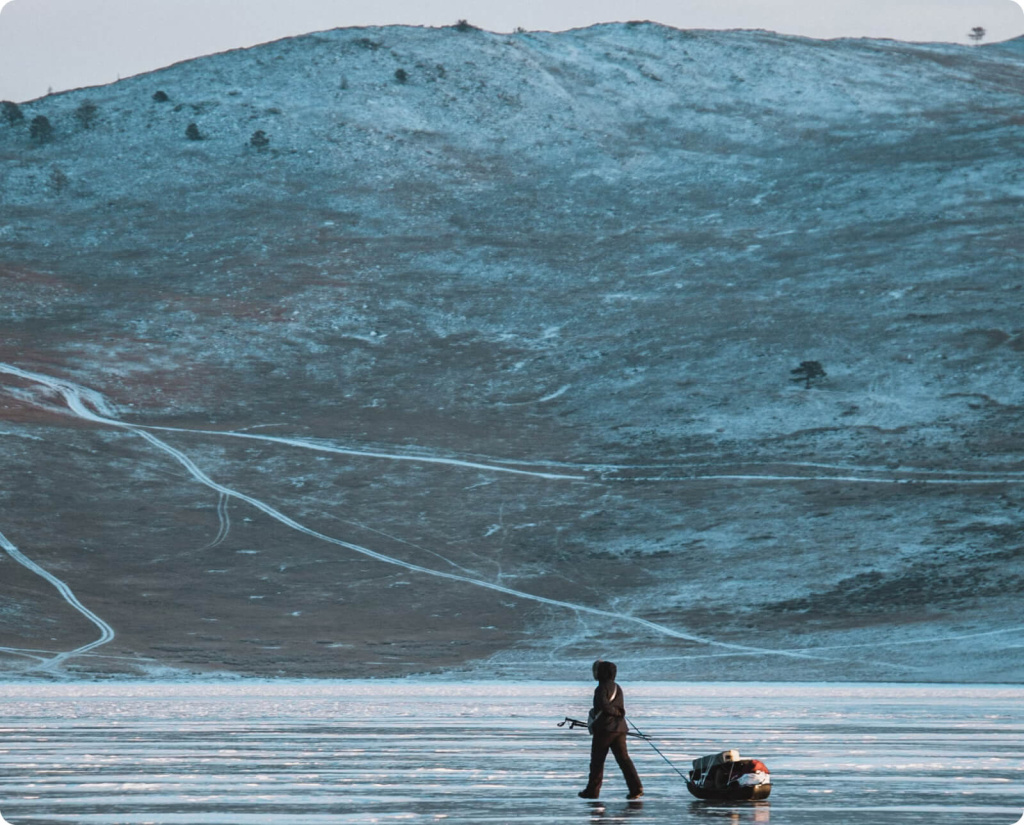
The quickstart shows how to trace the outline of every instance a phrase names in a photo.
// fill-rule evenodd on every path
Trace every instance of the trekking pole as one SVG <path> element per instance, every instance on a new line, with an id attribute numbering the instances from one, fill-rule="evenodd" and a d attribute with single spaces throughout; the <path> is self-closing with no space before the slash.
<path id="1" fill-rule="evenodd" d="M 654 743 L 648 735 L 642 733 L 631 720 L 627 720 L 628 724 L 634 729 L 639 736 L 647 741 L 651 746 L 674 771 L 681 776 L 684 780 L 688 781 L 688 777 L 681 772 L 665 755 Z"/>
<path id="2" fill-rule="evenodd" d="M 559 727 L 564 727 L 568 722 L 570 730 L 577 728 L 588 728 L 587 723 L 580 720 L 574 719 L 566 716 L 563 721 L 555 724 Z M 628 732 L 627 735 L 631 737 L 649 740 L 650 738 L 638 731 L 636 732 Z"/>

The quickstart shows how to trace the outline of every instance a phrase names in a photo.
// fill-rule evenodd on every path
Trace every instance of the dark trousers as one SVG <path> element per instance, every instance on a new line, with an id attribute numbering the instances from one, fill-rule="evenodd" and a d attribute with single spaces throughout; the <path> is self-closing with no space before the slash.
<path id="1" fill-rule="evenodd" d="M 611 750 L 626 782 L 630 795 L 642 791 L 642 784 L 627 749 L 627 733 L 609 733 L 597 732 L 592 739 L 592 744 L 589 780 L 585 791 L 596 796 L 600 791 L 603 780 L 604 766 L 608 752 Z"/>

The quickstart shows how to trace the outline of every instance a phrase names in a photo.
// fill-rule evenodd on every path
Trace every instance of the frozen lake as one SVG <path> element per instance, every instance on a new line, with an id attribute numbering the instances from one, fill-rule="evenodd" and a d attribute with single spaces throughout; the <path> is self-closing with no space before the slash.
<path id="1" fill-rule="evenodd" d="M 621 777 L 610 759 L 602 801 L 578 800 L 585 778 L 590 737 L 554 726 L 566 715 L 585 717 L 592 684 L 582 679 L 577 683 L 395 681 L 331 682 L 0 684 L 0 810 L 12 825 L 70 822 L 97 825 L 196 823 L 224 825 L 318 825 L 322 823 L 659 823 L 813 825 L 912 823 L 1013 825 L 1024 811 L 1024 688 L 966 686 L 623 683 L 632 720 L 684 772 L 691 757 L 731 747 L 767 763 L 774 777 L 773 796 L 761 804 L 716 805 L 694 801 L 670 766 L 645 742 L 632 740 L 630 748 L 647 790 L 642 802 L 627 802 Z"/>

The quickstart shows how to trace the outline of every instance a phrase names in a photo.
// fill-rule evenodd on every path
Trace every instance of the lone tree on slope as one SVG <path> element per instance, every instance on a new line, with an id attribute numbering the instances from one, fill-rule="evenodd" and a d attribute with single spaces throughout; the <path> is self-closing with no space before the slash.
<path id="1" fill-rule="evenodd" d="M 790 380 L 805 382 L 805 389 L 809 389 L 812 385 L 813 381 L 826 377 L 827 375 L 820 362 L 816 361 L 802 361 L 800 366 L 790 371 L 795 377 Z"/>
<path id="2" fill-rule="evenodd" d="M 60 167 L 54 167 L 51 172 L 48 182 L 48 186 L 55 195 L 62 195 L 68 188 L 70 184 L 70 180 Z"/>
<path id="3" fill-rule="evenodd" d="M 42 115 L 34 117 L 30 124 L 30 138 L 40 144 L 49 142 L 53 138 L 54 129 L 48 118 Z"/>
<path id="4" fill-rule="evenodd" d="M 968 33 L 968 37 L 977 44 L 985 37 L 987 33 L 984 27 L 977 26 L 972 28 L 971 32 Z"/>
<path id="5" fill-rule="evenodd" d="M 90 129 L 95 122 L 97 118 L 99 110 L 97 105 L 94 102 L 86 100 L 77 108 L 74 113 L 75 118 L 82 129 Z"/>
<path id="6" fill-rule="evenodd" d="M 2 109 L 3 117 L 10 126 L 20 121 L 24 120 L 24 115 L 17 103 L 7 100 L 0 102 L 0 109 Z"/>

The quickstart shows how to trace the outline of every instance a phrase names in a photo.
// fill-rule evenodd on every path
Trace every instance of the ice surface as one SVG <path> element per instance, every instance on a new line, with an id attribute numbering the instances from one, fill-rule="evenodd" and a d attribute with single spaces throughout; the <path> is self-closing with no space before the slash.
<path id="1" fill-rule="evenodd" d="M 669 765 L 641 741 L 630 746 L 647 791 L 642 802 L 627 803 L 624 784 L 610 763 L 602 801 L 584 802 L 574 795 L 583 785 L 590 743 L 585 733 L 554 727 L 566 715 L 580 715 L 589 701 L 589 684 L 563 683 L 401 681 L 205 683 L 3 684 L 0 691 L 0 808 L 12 825 L 72 822 L 95 825 L 198 823 L 213 825 L 426 822 L 467 823 L 774 823 L 778 825 L 929 823 L 1011 825 L 1024 809 L 1023 687 L 972 686 L 659 683 L 624 684 L 632 719 L 682 771 L 695 756 L 729 747 L 767 762 L 775 785 L 770 800 L 757 804 L 717 805 L 695 801 Z"/>

